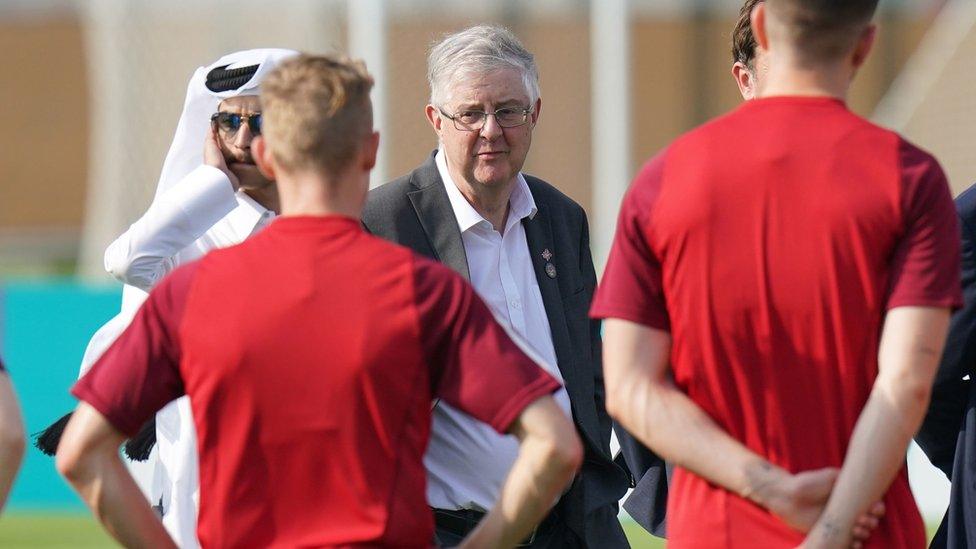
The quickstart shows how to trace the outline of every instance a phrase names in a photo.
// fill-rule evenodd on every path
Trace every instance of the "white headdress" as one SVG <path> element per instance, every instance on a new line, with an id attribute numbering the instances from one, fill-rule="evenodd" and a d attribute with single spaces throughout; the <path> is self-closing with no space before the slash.
<path id="1" fill-rule="evenodd" d="M 164 162 L 155 197 L 158 197 L 203 163 L 203 144 L 210 122 L 210 117 L 217 109 L 221 101 L 228 98 L 245 95 L 258 95 L 260 91 L 259 85 L 266 75 L 282 61 L 299 53 L 293 50 L 281 49 L 256 49 L 237 52 L 225 55 L 209 66 L 197 68 L 188 85 L 183 111 L 171 146 Z M 246 68 L 255 68 L 249 78 L 237 87 L 220 91 L 213 91 L 208 86 L 208 75 L 216 71 L 232 71 Z"/>
<path id="2" fill-rule="evenodd" d="M 210 123 L 210 117 L 217 109 L 221 101 L 227 98 L 244 95 L 257 95 L 260 91 L 260 84 L 266 75 L 282 61 L 299 53 L 295 51 L 284 49 L 254 49 L 227 54 L 210 65 L 196 69 L 189 83 L 182 113 L 173 141 L 165 159 L 154 200 L 171 188 L 191 172 L 203 164 L 203 145 Z M 99 329 L 91 339 L 82 360 L 81 371 L 82 376 L 126 328 L 148 294 L 137 288 L 126 285 L 123 291 L 122 307 L 120 313 Z M 214 73 L 230 76 L 224 80 L 236 86 L 232 88 L 212 86 L 223 91 L 213 91 L 208 85 L 208 75 L 211 81 Z"/>

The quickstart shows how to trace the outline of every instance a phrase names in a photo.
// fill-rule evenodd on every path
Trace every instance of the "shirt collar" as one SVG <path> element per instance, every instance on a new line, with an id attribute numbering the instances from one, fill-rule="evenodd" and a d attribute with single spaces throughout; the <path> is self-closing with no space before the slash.
<path id="1" fill-rule="evenodd" d="M 262 206 L 244 192 L 239 190 L 235 194 L 238 206 L 227 215 L 225 219 L 234 231 L 246 237 L 250 235 L 262 222 L 270 222 L 275 216 L 274 212 L 267 209 Z"/>
<path id="2" fill-rule="evenodd" d="M 490 223 L 467 201 L 454 182 L 447 167 L 446 156 L 441 148 L 435 155 L 435 161 L 438 171 L 446 190 L 460 230 L 463 233 L 481 222 L 490 227 Z M 509 214 L 506 224 L 506 229 L 525 218 L 533 218 L 538 211 L 534 199 L 523 175 L 520 171 L 517 176 L 517 181 L 509 200 L 510 208 Z"/>

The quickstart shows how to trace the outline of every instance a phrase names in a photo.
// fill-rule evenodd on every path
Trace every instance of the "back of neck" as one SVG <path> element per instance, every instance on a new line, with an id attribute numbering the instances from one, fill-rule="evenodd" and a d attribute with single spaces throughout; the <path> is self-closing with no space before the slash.
<path id="1" fill-rule="evenodd" d="M 757 96 L 762 97 L 786 96 L 831 97 L 846 101 L 852 77 L 852 73 L 848 68 L 841 64 L 811 68 L 800 67 L 786 62 L 776 64 L 772 63 Z"/>
<path id="2" fill-rule="evenodd" d="M 360 219 L 366 195 L 367 185 L 357 180 L 345 180 L 329 181 L 322 177 L 313 175 L 301 175 L 278 180 L 282 216 L 318 216 L 339 215 Z"/>

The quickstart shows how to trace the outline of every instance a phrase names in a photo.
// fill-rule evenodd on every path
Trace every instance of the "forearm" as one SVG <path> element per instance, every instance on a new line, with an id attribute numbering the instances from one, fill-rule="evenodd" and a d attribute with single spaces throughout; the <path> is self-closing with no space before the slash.
<path id="1" fill-rule="evenodd" d="M 68 480 L 112 537 L 125 547 L 176 547 L 123 463 L 116 454 L 85 457 L 67 476 Z"/>
<path id="2" fill-rule="evenodd" d="M 110 534 L 124 547 L 176 547 L 151 509 L 147 501 L 119 457 L 119 446 L 126 436 L 114 427 L 94 408 L 82 400 L 64 431 L 56 458 L 57 469 L 77 492 Z"/>
<path id="3" fill-rule="evenodd" d="M 579 464 L 578 460 L 566 460 L 566 452 L 543 440 L 528 438 L 521 445 L 519 454 L 505 482 L 496 504 L 466 540 L 462 547 L 512 547 L 521 542 L 546 515 L 559 496 L 572 479 Z"/>
<path id="4" fill-rule="evenodd" d="M 921 423 L 928 401 L 924 396 L 904 390 L 892 390 L 876 385 L 855 427 L 839 477 L 824 512 L 807 538 L 817 546 L 843 547 L 849 544 L 852 527 L 858 517 L 874 502 L 881 500 L 897 473 L 904 465 L 908 444 Z"/>
<path id="5" fill-rule="evenodd" d="M 104 261 L 106 270 L 120 281 L 147 290 L 173 267 L 166 262 L 196 240 L 237 206 L 233 188 L 226 175 L 216 168 L 202 166 L 192 172 L 164 195 L 157 198 L 146 213 L 106 249 Z"/>
<path id="6" fill-rule="evenodd" d="M 625 429 L 662 458 L 730 491 L 767 508 L 771 506 L 768 488 L 788 474 L 752 451 L 726 433 L 700 408 L 670 382 L 655 380 L 647 376 L 640 376 L 619 385 L 615 389 L 611 413 Z"/>
<path id="7" fill-rule="evenodd" d="M 867 402 L 856 423 L 839 477 L 825 509 L 808 537 L 811 546 L 842 547 L 849 543 L 850 526 L 871 503 L 881 498 L 904 463 L 908 443 L 919 428 L 929 403 L 933 378 L 941 356 L 949 319 L 949 310 L 935 307 L 901 307 L 890 310 L 886 316 L 879 349 L 878 367 L 879 372 Z"/>

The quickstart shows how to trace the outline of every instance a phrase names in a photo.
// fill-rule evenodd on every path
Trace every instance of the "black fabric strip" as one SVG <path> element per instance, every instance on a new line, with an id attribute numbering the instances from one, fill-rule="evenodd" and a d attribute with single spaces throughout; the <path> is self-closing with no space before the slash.
<path id="1" fill-rule="evenodd" d="M 259 65 L 254 65 L 232 69 L 227 69 L 228 65 L 212 69 L 207 75 L 206 82 L 206 87 L 211 91 L 217 93 L 237 89 L 244 85 L 252 78 L 259 68 Z"/>

